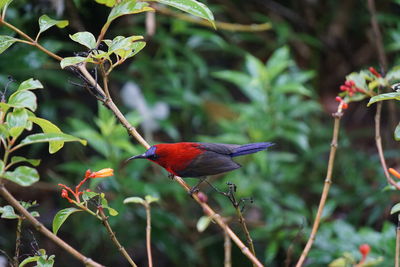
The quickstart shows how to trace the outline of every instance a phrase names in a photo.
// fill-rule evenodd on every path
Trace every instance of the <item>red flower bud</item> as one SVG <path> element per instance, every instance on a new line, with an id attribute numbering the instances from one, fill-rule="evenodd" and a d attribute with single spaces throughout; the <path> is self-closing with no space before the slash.
<path id="1" fill-rule="evenodd" d="M 378 78 L 382 77 L 380 73 L 378 72 L 377 71 L 374 67 L 369 67 L 369 71 L 375 76 Z"/>
<path id="2" fill-rule="evenodd" d="M 64 189 L 62 189 L 62 193 L 61 194 L 62 198 L 67 198 L 68 196 L 68 191 Z"/>
<path id="3" fill-rule="evenodd" d="M 110 168 L 107 168 L 100 170 L 96 172 L 94 172 L 90 174 L 90 178 L 102 178 L 112 176 L 114 175 L 113 171 L 114 170 Z"/>
<path id="4" fill-rule="evenodd" d="M 362 259 L 361 262 L 364 262 L 365 260 L 365 259 L 369 253 L 370 251 L 370 246 L 367 244 L 363 244 L 359 246 L 359 250 L 362 255 Z"/>
<path id="5" fill-rule="evenodd" d="M 391 174 L 400 179 L 400 173 L 395 170 L 396 169 L 390 168 L 388 170 Z"/>
<path id="6" fill-rule="evenodd" d="M 351 88 L 346 85 L 341 85 L 340 88 L 341 91 L 346 91 L 351 90 L 349 89 Z"/>

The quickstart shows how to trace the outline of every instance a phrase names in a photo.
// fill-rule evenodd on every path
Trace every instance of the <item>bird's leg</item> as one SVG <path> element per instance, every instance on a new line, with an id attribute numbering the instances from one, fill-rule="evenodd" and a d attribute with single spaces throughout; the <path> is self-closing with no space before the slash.
<path id="1" fill-rule="evenodd" d="M 172 180 L 174 180 L 174 177 L 175 175 L 171 173 L 168 173 L 168 178 Z"/>
<path id="2" fill-rule="evenodd" d="M 201 180 L 194 186 L 190 189 L 189 194 L 192 195 L 194 195 L 192 194 L 199 191 L 199 188 L 200 184 L 204 182 L 205 181 L 208 183 L 206 180 L 208 178 L 206 177 L 200 177 L 199 179 Z"/>

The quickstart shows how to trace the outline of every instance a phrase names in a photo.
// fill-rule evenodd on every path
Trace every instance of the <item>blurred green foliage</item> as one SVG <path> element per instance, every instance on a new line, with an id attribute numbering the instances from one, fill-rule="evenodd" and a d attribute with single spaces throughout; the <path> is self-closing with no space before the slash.
<path id="1" fill-rule="evenodd" d="M 324 80 L 319 68 L 323 52 L 312 54 L 310 72 L 299 67 L 296 42 L 307 44 L 313 49 L 321 49 L 326 43 L 309 32 L 300 34 L 296 32 L 295 26 L 281 20 L 274 21 L 274 36 L 240 33 L 217 32 L 174 19 L 157 15 L 157 30 L 155 35 L 147 40 L 147 46 L 132 60 L 118 68 L 111 74 L 110 85 L 111 93 L 133 126 L 140 128 L 146 121 L 138 110 L 133 110 L 119 90 L 128 82 L 135 82 L 148 108 L 155 107 L 158 101 L 169 108 L 169 115 L 155 120 L 158 127 L 148 132 L 146 137 L 155 142 L 196 141 L 239 143 L 271 141 L 277 144 L 268 151 L 238 159 L 243 168 L 229 174 L 209 179 L 221 190 L 227 190 L 226 182 L 234 182 L 238 186 L 237 197 L 242 198 L 252 197 L 255 203 L 246 202 L 244 211 L 256 248 L 257 255 L 269 266 L 282 266 L 285 260 L 296 261 L 307 238 L 324 181 L 332 129 L 332 121 L 322 105 L 324 95 L 316 85 Z M 145 211 L 139 207 L 128 207 L 122 203 L 126 197 L 151 195 L 160 198 L 159 204 L 152 207 L 152 241 L 155 266 L 220 266 L 223 261 L 223 236 L 218 228 L 212 225 L 199 234 L 195 224 L 203 214 L 201 210 L 179 186 L 168 179 L 165 171 L 145 160 L 124 165 L 124 160 L 143 151 L 107 109 L 99 104 L 81 87 L 74 85 L 78 80 L 41 52 L 19 43 L 0 55 L 0 82 L 5 85 L 7 74 L 21 81 L 33 75 L 42 81 L 47 89 L 39 93 L 39 115 L 52 121 L 65 131 L 88 141 L 88 147 L 67 144 L 58 157 L 50 157 L 45 146 L 26 151 L 28 157 L 44 159 L 39 170 L 44 181 L 53 185 L 58 183 L 73 184 L 78 182 L 86 169 L 96 170 L 107 167 L 115 169 L 115 177 L 93 180 L 90 186 L 92 190 L 106 192 L 110 205 L 120 213 L 109 221 L 121 242 L 141 265 L 146 264 L 145 243 Z M 382 266 L 393 266 L 395 229 L 388 216 L 388 209 L 398 196 L 392 191 L 382 190 L 386 185 L 373 145 L 372 119 L 369 124 L 341 132 L 332 188 L 329 197 L 320 230 L 306 266 L 325 266 L 346 252 L 358 257 L 357 247 L 362 243 L 368 243 L 372 247 L 371 257 L 383 257 Z M 96 260 L 110 266 L 126 264 L 120 257 L 97 220 L 78 212 L 59 230 L 59 235 Z M 16 0 L 8 11 L 8 20 L 32 36 L 38 32 L 37 19 L 45 13 L 59 19 L 48 6 Z M 41 37 L 43 45 L 64 56 L 72 56 L 83 48 L 70 41 L 67 35 L 77 32 L 73 25 L 64 29 L 52 29 Z M 96 35 L 107 16 L 106 8 L 87 1 L 75 1 L 75 12 L 89 31 Z M 60 198 L 57 190 L 51 193 L 28 195 L 41 203 L 40 214 L 49 226 L 56 211 L 69 206 L 68 202 Z M 230 219 L 229 223 L 240 237 L 245 238 L 236 220 L 234 209 L 227 199 L 207 187 L 202 187 L 209 197 L 211 206 Z M 110 36 L 123 35 L 144 35 L 144 15 L 128 17 L 110 29 Z M 390 28 L 385 34 L 389 51 L 397 51 L 398 15 L 389 18 L 382 16 L 381 21 Z M 0 220 L 0 246 L 12 256 L 13 244 L 13 226 Z M 249 266 L 247 259 L 234 246 L 233 251 L 234 266 Z M 57 267 L 70 260 L 69 256 L 57 250 Z M 222 5 L 209 1 L 217 16 L 225 17 Z M 266 16 L 254 10 L 250 17 L 265 22 Z M 368 27 L 368 18 L 363 14 L 356 25 Z M 396 149 L 386 151 L 389 157 L 396 158 Z M 11 33 L 0 26 L 1 35 Z M 24 199 L 26 191 L 16 192 Z M 33 238 L 26 234 L 26 242 L 31 242 Z M 40 236 L 35 234 L 40 243 L 45 243 Z M 31 249 L 25 248 L 25 252 L 33 254 Z"/>

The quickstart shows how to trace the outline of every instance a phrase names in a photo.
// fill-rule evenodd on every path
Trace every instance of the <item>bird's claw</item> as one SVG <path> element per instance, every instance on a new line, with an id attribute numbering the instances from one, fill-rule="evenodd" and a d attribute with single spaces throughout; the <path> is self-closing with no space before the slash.
<path id="1" fill-rule="evenodd" d="M 198 186 L 193 186 L 189 191 L 188 193 L 191 197 L 194 193 L 198 193 L 199 191 L 199 190 Z"/>
<path id="2" fill-rule="evenodd" d="M 172 180 L 174 180 L 175 175 L 171 173 L 168 173 L 168 178 Z"/>

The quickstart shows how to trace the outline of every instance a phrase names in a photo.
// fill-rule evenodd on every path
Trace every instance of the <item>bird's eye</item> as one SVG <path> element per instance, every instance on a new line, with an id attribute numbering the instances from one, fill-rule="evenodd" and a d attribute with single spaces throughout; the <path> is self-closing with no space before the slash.
<path id="1" fill-rule="evenodd" d="M 151 155 L 147 157 L 147 158 L 151 160 L 155 160 L 159 158 L 158 155 L 154 154 Z"/>

